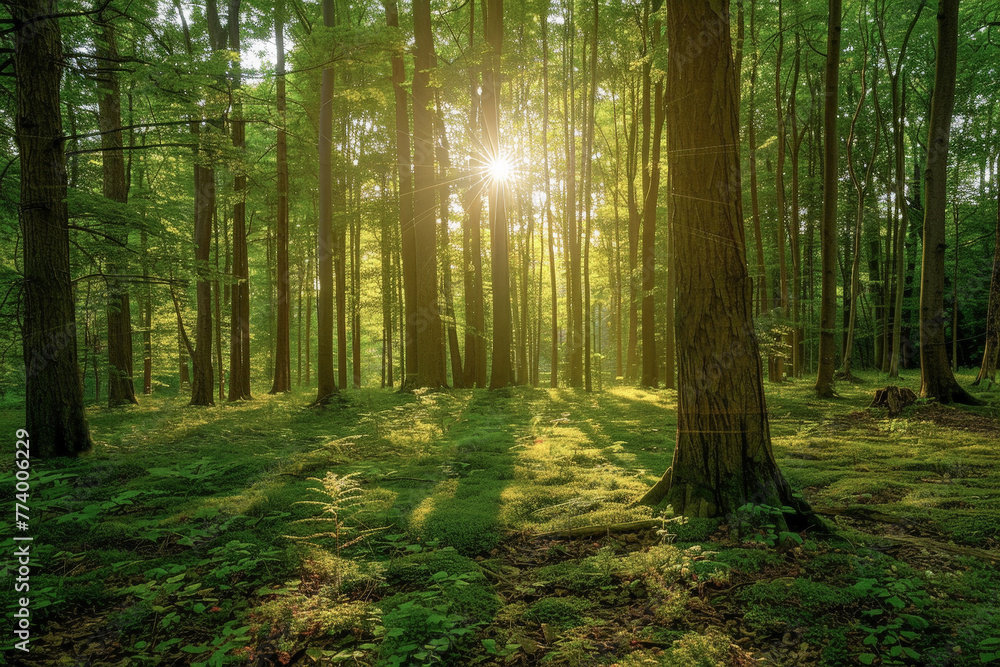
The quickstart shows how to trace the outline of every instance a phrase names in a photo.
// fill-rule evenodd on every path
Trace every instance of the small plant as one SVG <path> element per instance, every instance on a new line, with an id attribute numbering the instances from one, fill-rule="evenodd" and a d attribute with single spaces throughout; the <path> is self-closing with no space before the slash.
<path id="1" fill-rule="evenodd" d="M 405 665 L 432 665 L 444 662 L 444 656 L 474 630 L 481 623 L 468 623 L 465 616 L 455 612 L 450 589 L 462 588 L 469 585 L 472 573 L 451 574 L 441 571 L 432 575 L 433 584 L 430 590 L 413 593 L 410 598 L 384 615 L 384 636 L 379 664 L 388 667 L 401 667 Z"/>
<path id="2" fill-rule="evenodd" d="M 323 478 L 308 478 L 312 481 L 319 482 L 321 486 L 307 489 L 324 497 L 323 500 L 303 500 L 296 503 L 317 506 L 321 508 L 319 516 L 296 520 L 292 523 L 318 523 L 327 530 L 305 536 L 287 536 L 291 539 L 311 541 L 321 539 L 332 540 L 336 557 L 340 560 L 343 550 L 362 541 L 371 535 L 384 530 L 384 528 L 361 528 L 353 523 L 348 523 L 347 516 L 350 512 L 355 512 L 369 503 L 354 473 L 342 476 L 332 472 L 328 472 Z M 339 571 L 335 573 L 335 586 L 339 589 L 341 576 Z M 310 542 L 313 546 L 322 547 L 314 542 Z"/>
<path id="3" fill-rule="evenodd" d="M 917 660 L 921 655 L 909 644 L 920 638 L 920 632 L 930 627 L 930 622 L 921 615 L 901 612 L 912 606 L 918 610 L 928 606 L 930 598 L 919 579 L 911 578 L 897 579 L 882 583 L 876 579 L 864 578 L 850 589 L 859 594 L 877 598 L 879 606 L 863 611 L 862 614 L 878 625 L 861 625 L 861 629 L 868 634 L 861 643 L 869 649 L 857 657 L 862 664 L 871 665 L 879 658 L 882 665 L 894 665 L 905 664 L 905 660 Z"/>

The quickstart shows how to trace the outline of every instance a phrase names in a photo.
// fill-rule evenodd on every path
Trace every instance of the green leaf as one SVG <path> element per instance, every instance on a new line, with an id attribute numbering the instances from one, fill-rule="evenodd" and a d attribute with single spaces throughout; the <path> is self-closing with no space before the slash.
<path id="1" fill-rule="evenodd" d="M 209 648 L 211 647 L 204 645 L 197 646 L 193 645 L 188 645 L 181 648 L 181 650 L 187 653 L 197 654 L 205 652 L 211 649 Z"/>
<path id="2" fill-rule="evenodd" d="M 928 628 L 931 623 L 922 617 L 910 614 L 900 614 L 899 617 L 907 622 L 912 627 L 918 630 L 922 630 Z"/>
<path id="3" fill-rule="evenodd" d="M 893 606 L 893 607 L 897 609 L 901 609 L 905 607 L 906 603 L 901 599 L 897 596 L 893 596 L 886 599 L 886 602 Z"/>
<path id="4" fill-rule="evenodd" d="M 877 656 L 871 653 L 863 653 L 859 655 L 859 660 L 864 664 L 869 665 L 873 664 Z"/>

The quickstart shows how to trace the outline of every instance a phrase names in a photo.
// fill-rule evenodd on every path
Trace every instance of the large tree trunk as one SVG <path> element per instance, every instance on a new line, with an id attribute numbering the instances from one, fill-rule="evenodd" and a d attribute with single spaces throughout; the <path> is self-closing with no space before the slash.
<path id="1" fill-rule="evenodd" d="M 991 386 L 995 381 L 1000 349 L 1000 173 L 994 171 L 997 181 L 997 212 L 993 266 L 989 295 L 985 344 L 985 348 L 981 366 L 973 385 L 978 385 L 985 380 L 989 382 Z"/>
<path id="2" fill-rule="evenodd" d="M 22 0 L 9 7 L 15 23 L 14 63 L 17 87 L 17 143 L 21 167 L 19 216 L 23 241 L 24 294 L 23 353 L 26 370 L 26 428 L 34 457 L 73 456 L 90 451 L 92 446 L 83 403 L 83 390 L 78 369 L 75 313 L 70 274 L 66 168 L 60 105 L 60 83 L 63 53 L 54 0 Z"/>
<path id="3" fill-rule="evenodd" d="M 669 115 L 668 130 L 669 168 L 673 175 L 670 206 L 674 207 L 674 226 L 678 303 L 676 318 L 678 357 L 678 431 L 672 466 L 644 500 L 658 503 L 664 493 L 675 514 L 696 517 L 727 516 L 748 502 L 803 509 L 779 471 L 771 449 L 759 351 L 752 323 L 752 285 L 747 271 L 742 214 L 736 80 L 729 29 L 728 1 L 676 0 L 670 3 L 667 18 Z M 712 26 L 719 38 L 703 40 L 705 26 Z"/>
<path id="4" fill-rule="evenodd" d="M 413 311 L 416 328 L 416 384 L 411 386 L 436 388 L 446 385 L 442 326 L 437 300 L 437 257 L 433 125 L 433 112 L 428 108 L 431 102 L 430 71 L 433 66 L 433 38 L 429 0 L 417 0 L 414 4 L 415 46 L 415 69 L 412 88 L 413 130 L 413 220 L 416 287 L 415 292 L 416 302 Z"/>
<path id="5" fill-rule="evenodd" d="M 504 182 L 495 179 L 489 190 L 489 211 L 491 246 L 491 267 L 493 275 L 493 340 L 489 388 L 493 389 L 508 386 L 512 381 L 511 353 L 512 329 L 509 271 L 508 228 L 506 213 L 507 186 Z M 483 111 L 489 150 L 496 152 L 500 150 L 499 120 L 501 83 L 500 78 L 503 35 L 503 0 L 486 0 L 486 39 L 490 49 L 490 66 L 484 71 L 483 84 Z"/>
<path id="6" fill-rule="evenodd" d="M 290 301 L 288 252 L 289 236 L 287 139 L 285 128 L 286 116 L 285 63 L 283 33 L 284 27 L 283 19 L 284 3 L 280 0 L 276 6 L 275 35 L 277 56 L 276 69 L 276 85 L 278 120 L 276 157 L 277 161 L 276 280 L 276 306 L 277 314 L 274 377 L 270 394 L 286 392 L 291 389 L 290 348 Z"/>
<path id="7" fill-rule="evenodd" d="M 334 69 L 326 66 L 322 71 L 318 139 L 319 167 L 319 216 L 317 242 L 317 275 L 319 287 L 317 306 L 318 361 L 317 366 L 318 385 L 317 404 L 324 404 L 331 394 L 335 394 L 338 390 L 334 373 L 333 353 L 334 305 L 333 263 L 334 257 L 333 220 L 333 180 L 332 155 Z M 323 11 L 324 23 L 328 28 L 334 25 L 334 0 L 323 0 Z"/>
<path id="8" fill-rule="evenodd" d="M 103 193 L 106 198 L 120 204 L 127 203 L 128 188 L 121 131 L 121 99 L 117 71 L 119 64 L 114 23 L 103 12 L 98 15 L 99 33 L 95 39 L 98 68 L 98 91 L 99 123 L 102 135 Z M 132 331 L 128 290 L 119 276 L 122 272 L 120 262 L 109 260 L 106 267 L 107 279 L 108 376 L 108 404 L 112 407 L 128 403 L 137 403 L 133 380 Z M 128 243 L 128 235 L 117 222 L 107 226 L 107 236 L 115 242 L 110 257 L 118 256 Z"/>
<path id="9" fill-rule="evenodd" d="M 924 179 L 926 191 L 920 297 L 920 346 L 921 380 L 920 398 L 937 398 L 942 403 L 958 402 L 974 405 L 980 403 L 956 382 L 949 363 L 945 335 L 944 302 L 945 268 L 945 221 L 947 206 L 947 172 L 948 150 L 955 91 L 955 80 L 957 67 L 958 13 L 959 0 L 941 0 L 937 16 L 937 54 L 927 147 L 927 161 Z"/>
<path id="10" fill-rule="evenodd" d="M 841 27 L 842 5 L 841 0 L 830 0 L 825 80 L 824 135 L 823 204 L 821 230 L 821 301 L 818 372 L 815 388 L 818 396 L 825 398 L 834 396 L 834 381 L 836 346 L 835 336 L 837 303 L 837 230 L 838 144 L 837 129 L 839 65 L 841 45 Z"/>

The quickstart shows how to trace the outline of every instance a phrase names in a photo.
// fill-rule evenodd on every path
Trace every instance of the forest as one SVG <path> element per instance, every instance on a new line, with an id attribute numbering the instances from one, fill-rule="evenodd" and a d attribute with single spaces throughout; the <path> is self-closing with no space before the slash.
<path id="1" fill-rule="evenodd" d="M 4 0 L 0 5 L 0 475 L 3 510 L 0 665 L 725 666 L 1000 664 L 1000 399 L 996 383 L 1000 335 L 1000 2 L 993 0 L 424 0 Z"/>

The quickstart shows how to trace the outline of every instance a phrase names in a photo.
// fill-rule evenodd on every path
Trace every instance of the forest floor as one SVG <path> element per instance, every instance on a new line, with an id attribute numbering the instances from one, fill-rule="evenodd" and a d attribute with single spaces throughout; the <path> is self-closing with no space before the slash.
<path id="1" fill-rule="evenodd" d="M 24 657 L 4 641 L 0 664 L 102 665 L 270 664 L 481 665 L 977 665 L 1000 660 L 1000 403 L 997 391 L 976 393 L 989 404 L 972 410 L 918 402 L 895 419 L 867 403 L 886 379 L 863 373 L 860 384 L 838 383 L 839 400 L 818 401 L 808 379 L 767 386 L 774 452 L 788 480 L 829 524 L 825 533 L 775 534 L 776 508 L 747 506 L 728 523 L 677 520 L 631 503 L 670 465 L 676 423 L 675 392 L 616 387 L 592 394 L 566 389 L 461 390 L 407 394 L 376 390 L 349 391 L 325 409 L 305 408 L 311 397 L 301 393 L 205 408 L 188 407 L 179 397 L 142 397 L 140 407 L 89 410 L 96 451 L 79 461 L 32 462 L 32 651 Z M 10 434 L 23 423 L 20 409 L 0 409 L 0 428 Z M 13 459 L 0 463 L 3 489 L 13 488 Z M 3 585 L 0 605 L 13 607 L 13 586 Z M 13 560 L 3 559 L 3 581 L 12 581 Z M 916 389 L 920 378 L 907 372 L 899 383 Z"/>

